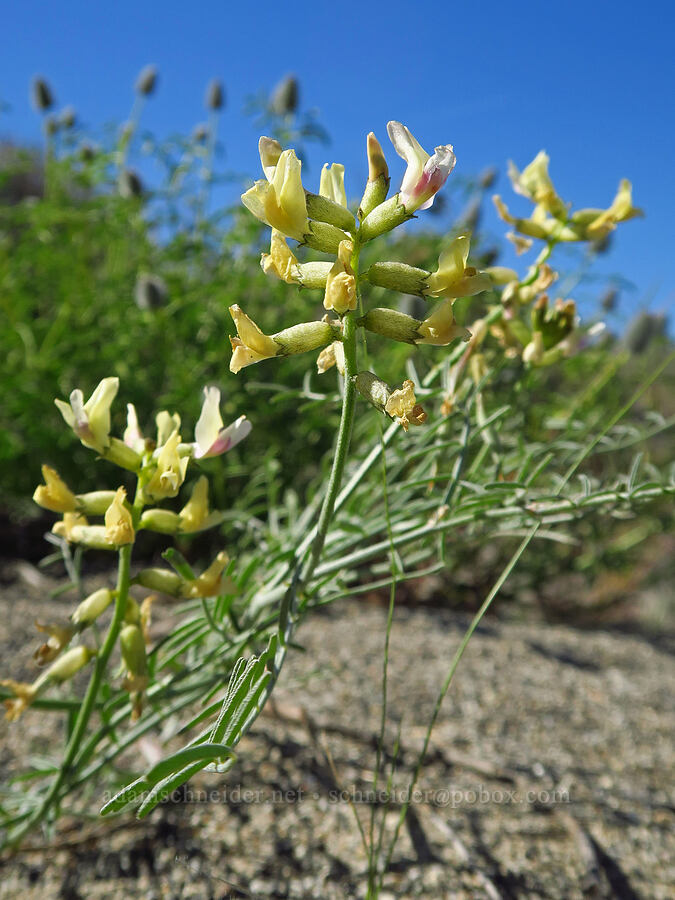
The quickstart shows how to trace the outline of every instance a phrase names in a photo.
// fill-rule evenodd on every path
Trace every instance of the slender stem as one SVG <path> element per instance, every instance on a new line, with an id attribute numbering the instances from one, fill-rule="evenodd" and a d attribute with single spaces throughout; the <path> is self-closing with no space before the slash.
<path id="1" fill-rule="evenodd" d="M 334 457 L 327 490 L 320 513 L 317 528 L 309 558 L 303 570 L 301 580 L 305 584 L 310 580 L 319 561 L 333 514 L 336 500 L 341 484 L 350 443 L 354 413 L 356 388 L 355 377 L 357 373 L 356 356 L 356 322 L 353 312 L 346 312 L 344 319 L 344 331 L 343 338 L 345 357 L 344 389 L 342 411 Z M 354 252 L 355 261 L 354 272 L 358 273 L 358 245 Z"/>
<path id="2" fill-rule="evenodd" d="M 118 577 L 114 613 L 103 644 L 97 655 L 89 684 L 68 742 L 60 769 L 43 800 L 21 827 L 12 837 L 10 841 L 11 845 L 17 845 L 34 825 L 40 822 L 58 799 L 62 787 L 70 773 L 96 703 L 102 679 L 107 667 L 108 660 L 116 643 L 125 615 L 130 582 L 130 564 L 133 545 L 129 544 L 120 549 L 119 554 Z"/>

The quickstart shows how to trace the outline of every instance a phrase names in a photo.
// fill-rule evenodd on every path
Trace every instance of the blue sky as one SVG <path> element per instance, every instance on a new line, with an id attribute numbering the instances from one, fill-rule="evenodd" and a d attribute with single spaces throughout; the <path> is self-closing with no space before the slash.
<path id="1" fill-rule="evenodd" d="M 134 79 L 142 65 L 155 62 L 160 71 L 160 86 L 144 114 L 143 125 L 160 136 L 187 131 L 204 118 L 203 95 L 209 78 L 221 77 L 227 86 L 227 103 L 219 134 L 228 151 L 222 166 L 258 178 L 257 135 L 242 111 L 246 98 L 293 72 L 301 80 L 303 105 L 320 109 L 320 120 L 332 137 L 332 147 L 310 152 L 310 184 L 324 160 L 346 163 L 348 193 L 358 195 L 366 172 L 364 145 L 366 132 L 375 130 L 387 152 L 395 186 L 404 168 L 386 141 L 386 122 L 393 118 L 404 122 L 428 150 L 439 143 L 454 143 L 460 173 L 471 175 L 492 164 L 500 168 L 499 190 L 510 203 L 513 198 L 504 169 L 510 157 L 522 168 L 542 148 L 551 155 L 551 174 L 561 196 L 576 206 L 608 206 L 622 176 L 633 181 L 635 204 L 646 209 L 647 217 L 619 226 L 611 253 L 596 262 L 596 274 L 620 273 L 636 285 L 622 294 L 623 315 L 644 304 L 663 312 L 675 309 L 675 254 L 673 250 L 675 183 L 671 159 L 675 125 L 672 112 L 675 83 L 672 46 L 675 6 L 672 2 L 533 2 L 457 4 L 416 4 L 397 0 L 388 4 L 177 2 L 24 1 L 3 6 L 3 51 L 0 57 L 0 100 L 10 108 L 0 115 L 0 136 L 39 143 L 41 125 L 27 102 L 30 79 L 40 72 L 51 82 L 59 104 L 74 104 L 82 121 L 94 131 L 128 116 Z M 498 233 L 497 219 L 491 217 L 486 224 Z"/>

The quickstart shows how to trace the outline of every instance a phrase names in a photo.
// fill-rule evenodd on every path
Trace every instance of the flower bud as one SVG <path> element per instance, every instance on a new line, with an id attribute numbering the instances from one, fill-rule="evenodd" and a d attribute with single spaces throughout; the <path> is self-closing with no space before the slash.
<path id="1" fill-rule="evenodd" d="M 222 82 L 217 79 L 213 79 L 208 84 L 205 97 L 205 104 L 206 108 L 214 111 L 222 109 L 224 105 L 224 88 Z"/>
<path id="2" fill-rule="evenodd" d="M 296 112 L 299 104 L 299 86 L 298 81 L 293 75 L 288 75 L 278 83 L 272 94 L 270 105 L 274 113 L 281 116 L 292 114 Z"/>
<path id="3" fill-rule="evenodd" d="M 372 131 L 367 136 L 367 150 L 369 170 L 368 179 L 359 208 L 359 219 L 363 219 L 376 207 L 383 203 L 386 198 L 390 182 L 387 164 L 381 146 Z"/>
<path id="4" fill-rule="evenodd" d="M 308 229 L 303 236 L 301 243 L 321 252 L 337 254 L 340 243 L 349 237 L 346 233 L 333 225 L 324 222 L 316 221 L 311 221 L 308 225 Z"/>
<path id="5" fill-rule="evenodd" d="M 109 606 L 113 599 L 113 594 L 108 588 L 101 588 L 90 595 L 78 605 L 71 617 L 71 623 L 81 629 L 93 623 L 105 610 Z"/>
<path id="6" fill-rule="evenodd" d="M 33 81 L 31 94 L 34 107 L 41 112 L 46 112 L 53 106 L 54 102 L 53 94 L 46 80 L 41 77 L 36 77 Z"/>
<path id="7" fill-rule="evenodd" d="M 431 272 L 399 262 L 381 262 L 372 264 L 364 276 L 371 284 L 398 291 L 406 294 L 423 296 Z"/>
<path id="8" fill-rule="evenodd" d="M 142 69 L 137 78 L 135 86 L 136 91 L 141 95 L 148 96 L 152 94 L 156 87 L 158 75 L 157 67 L 153 65 L 147 65 Z"/>

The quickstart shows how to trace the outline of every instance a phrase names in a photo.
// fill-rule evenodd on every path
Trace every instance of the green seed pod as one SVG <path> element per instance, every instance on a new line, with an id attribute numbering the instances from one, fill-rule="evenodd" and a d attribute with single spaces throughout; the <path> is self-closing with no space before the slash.
<path id="1" fill-rule="evenodd" d="M 316 221 L 309 222 L 309 230 L 304 236 L 303 244 L 322 252 L 328 253 L 337 254 L 340 242 L 349 238 L 348 234 L 330 224 Z"/>
<path id="2" fill-rule="evenodd" d="M 133 472 L 138 472 L 140 468 L 142 460 L 142 456 L 119 439 L 114 437 L 110 439 L 109 446 L 105 449 L 103 454 L 104 458 L 116 465 Z"/>
<path id="3" fill-rule="evenodd" d="M 123 660 L 127 669 L 131 675 L 145 677 L 148 671 L 145 644 L 142 632 L 139 626 L 134 624 L 130 624 L 125 626 L 121 629 L 120 636 L 120 647 Z"/>
<path id="4" fill-rule="evenodd" d="M 420 338 L 418 330 L 422 322 L 402 312 L 385 308 L 374 308 L 356 322 L 368 330 L 386 337 L 392 340 L 409 343 L 414 345 Z"/>
<path id="5" fill-rule="evenodd" d="M 175 534 L 181 529 L 181 519 L 179 515 L 173 511 L 159 508 L 152 508 L 144 511 L 140 519 L 139 528 L 166 534 Z"/>
<path id="6" fill-rule="evenodd" d="M 332 268 L 333 264 L 329 262 L 316 262 L 301 263 L 297 265 L 299 282 L 304 288 L 325 290 L 328 275 Z"/>
<path id="7" fill-rule="evenodd" d="M 142 570 L 134 579 L 134 582 L 151 590 L 157 591 L 175 597 L 180 596 L 184 583 L 184 579 L 176 573 L 170 570 L 155 567 Z"/>
<path id="8" fill-rule="evenodd" d="M 46 674 L 48 680 L 59 683 L 71 678 L 82 668 L 86 665 L 93 656 L 96 656 L 96 651 L 83 645 L 80 645 L 69 650 L 58 659 L 49 669 Z"/>
<path id="9" fill-rule="evenodd" d="M 106 588 L 102 588 L 92 594 L 79 604 L 71 617 L 72 623 L 82 628 L 94 622 L 110 604 L 113 598 L 112 592 Z"/>
<path id="10" fill-rule="evenodd" d="M 147 65 L 142 69 L 137 78 L 135 86 L 136 91 L 141 95 L 148 96 L 152 94 L 156 88 L 158 76 L 158 71 L 156 65 Z"/>
<path id="11" fill-rule="evenodd" d="M 359 233 L 362 241 L 368 241 L 400 225 L 413 217 L 413 213 L 407 213 L 404 205 L 399 202 L 399 193 L 395 196 L 375 207 L 363 220 Z"/>
<path id="12" fill-rule="evenodd" d="M 355 221 L 351 212 L 343 206 L 323 196 L 306 192 L 307 213 L 310 218 L 323 223 L 328 223 L 342 229 L 349 231 L 353 231 L 355 227 Z"/>
<path id="13" fill-rule="evenodd" d="M 39 112 L 46 112 L 54 105 L 54 98 L 51 90 L 47 82 L 41 77 L 36 77 L 32 83 L 31 97 L 33 105 Z"/>
<path id="14" fill-rule="evenodd" d="M 308 323 L 303 323 L 287 328 L 271 337 L 280 346 L 282 355 L 292 355 L 314 350 L 324 346 L 336 339 L 339 334 L 339 329 L 334 329 L 328 322 L 319 321 Z"/>
<path id="15" fill-rule="evenodd" d="M 77 510 L 86 516 L 93 515 L 104 515 L 107 510 L 115 498 L 116 491 L 97 491 L 76 495 Z"/>
<path id="16" fill-rule="evenodd" d="M 360 394 L 374 406 L 383 412 L 392 392 L 388 385 L 374 374 L 368 371 L 364 371 L 357 374 L 355 381 L 356 387 Z"/>
<path id="17" fill-rule="evenodd" d="M 373 264 L 365 274 L 365 276 L 371 284 L 412 295 L 423 296 L 429 278 L 431 274 L 429 271 L 397 262 L 383 262 Z"/>
<path id="18" fill-rule="evenodd" d="M 221 81 L 217 79 L 213 79 L 208 84 L 205 96 L 205 105 L 207 109 L 214 110 L 219 110 L 223 108 L 225 101 L 225 96 L 224 87 Z"/>
<path id="19" fill-rule="evenodd" d="M 278 115 L 288 115 L 296 112 L 299 104 L 299 84 L 297 79 L 293 75 L 289 75 L 280 81 L 273 91 L 270 104 L 272 111 Z"/>

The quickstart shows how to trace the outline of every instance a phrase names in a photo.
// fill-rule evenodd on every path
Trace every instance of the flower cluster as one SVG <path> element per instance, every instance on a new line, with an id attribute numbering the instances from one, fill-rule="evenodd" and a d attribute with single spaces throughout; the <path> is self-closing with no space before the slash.
<path id="1" fill-rule="evenodd" d="M 521 173 L 511 161 L 509 165 L 509 175 L 514 191 L 532 202 L 535 207 L 528 218 L 520 218 L 512 215 L 499 195 L 495 195 L 494 202 L 500 217 L 515 229 L 516 234 L 510 235 L 521 252 L 529 248 L 532 238 L 565 242 L 584 241 L 601 242 L 615 229 L 618 223 L 643 215 L 640 209 L 633 207 L 631 183 L 625 179 L 621 181 L 613 202 L 608 209 L 585 208 L 572 212 L 571 205 L 564 202 L 556 192 L 548 171 L 549 157 L 544 151 L 540 151 L 535 158 Z"/>
<path id="2" fill-rule="evenodd" d="M 354 314 L 357 326 L 399 342 L 445 346 L 458 339 L 468 339 L 470 333 L 455 322 L 453 310 L 454 300 L 492 289 L 490 275 L 469 265 L 469 237 L 461 234 L 440 255 L 437 271 L 432 272 L 397 262 L 378 262 L 361 271 L 358 264 L 362 245 L 412 218 L 416 211 L 428 209 L 456 164 L 452 145 L 440 145 L 430 156 L 402 123 L 390 121 L 387 131 L 395 149 L 407 165 L 399 191 L 387 201 L 390 180 L 387 163 L 381 146 L 373 133 L 367 136 L 368 180 L 355 216 L 348 208 L 343 166 L 336 163 L 323 166 L 318 195 L 305 190 L 301 178 L 301 163 L 292 149 L 284 150 L 276 140 L 263 136 L 258 145 L 265 179 L 256 182 L 241 198 L 245 206 L 272 229 L 269 253 L 264 253 L 260 264 L 266 273 L 301 288 L 323 291 L 324 320 L 302 323 L 268 336 L 236 305 L 230 309 L 238 334 L 231 339 L 233 350 L 230 367 L 233 372 L 264 359 L 319 349 L 318 367 L 320 374 L 335 364 L 342 374 L 345 366 L 344 338 L 346 317 Z M 439 302 L 425 319 L 417 319 L 392 309 L 375 308 L 364 311 L 360 287 L 363 282 Z M 334 256 L 332 261 L 300 262 L 286 240 L 290 238 L 302 245 Z M 392 413 L 396 403 L 385 403 L 378 407 L 405 426 L 422 423 L 426 416 Z M 416 407 L 411 381 L 398 390 L 405 393 L 407 411 Z M 349 372 L 360 391 L 369 379 L 356 377 L 358 372 Z"/>
<path id="3" fill-rule="evenodd" d="M 185 481 L 190 462 L 224 454 L 247 436 L 252 427 L 244 415 L 225 428 L 220 412 L 220 391 L 214 387 L 205 387 L 203 404 L 192 442 L 182 441 L 180 415 L 163 410 L 156 415 L 156 438 L 142 435 L 133 403 L 127 405 L 127 424 L 121 439 L 111 436 L 111 406 L 119 388 L 118 378 L 104 378 L 86 402 L 79 388 L 71 392 L 69 404 L 57 398 L 56 406 L 81 442 L 103 458 L 136 475 L 136 494 L 130 501 L 125 487 L 79 494 L 72 491 L 55 470 L 45 464 L 42 468 L 44 483 L 38 486 L 33 498 L 38 505 L 62 515 L 51 530 L 64 540 L 89 548 L 116 551 L 135 542 L 138 531 L 145 530 L 174 535 L 192 534 L 221 524 L 226 514 L 209 508 L 207 476 L 198 477 L 186 502 L 176 511 L 156 505 L 176 497 Z M 115 599 L 115 591 L 98 589 L 79 604 L 67 622 L 35 625 L 49 637 L 34 654 L 39 666 L 53 664 L 30 685 L 10 680 L 0 681 L 15 697 L 6 701 L 7 717 L 13 720 L 52 683 L 68 680 L 97 653 L 83 644 L 67 649 L 75 637 L 95 622 Z M 125 675 L 123 684 L 132 697 L 134 716 L 140 714 L 143 693 L 148 681 L 146 652 L 151 596 L 140 604 L 129 595 L 119 639 Z M 225 571 L 230 559 L 222 551 L 201 575 L 157 569 L 141 571 L 133 582 L 172 597 L 189 598 L 210 597 L 235 588 Z"/>

